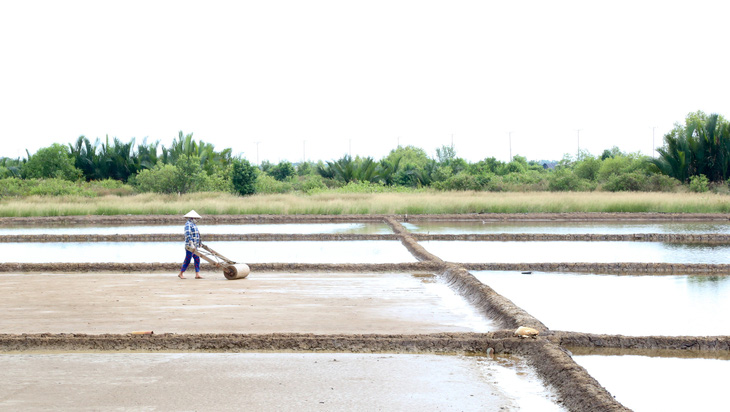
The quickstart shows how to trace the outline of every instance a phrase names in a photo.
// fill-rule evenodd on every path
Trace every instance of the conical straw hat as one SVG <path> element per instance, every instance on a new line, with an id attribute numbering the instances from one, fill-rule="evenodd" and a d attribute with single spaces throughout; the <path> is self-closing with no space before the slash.
<path id="1" fill-rule="evenodd" d="M 201 217 L 196 211 L 192 210 L 191 211 L 187 213 L 184 217 L 191 218 L 195 218 L 200 219 Z"/>

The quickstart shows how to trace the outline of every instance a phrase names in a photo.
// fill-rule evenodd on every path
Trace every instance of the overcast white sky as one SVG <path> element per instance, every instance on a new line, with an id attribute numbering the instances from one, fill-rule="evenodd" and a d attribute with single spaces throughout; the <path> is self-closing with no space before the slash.
<path id="1" fill-rule="evenodd" d="M 614 145 L 627 152 L 652 153 L 652 136 L 659 147 L 664 133 L 689 112 L 698 110 L 730 116 L 727 45 L 730 3 L 721 1 L 372 1 L 20 1 L 0 0 L 0 156 L 19 157 L 56 142 L 67 144 L 84 135 L 93 141 L 106 135 L 139 142 L 144 138 L 169 146 L 180 130 L 253 161 L 334 160 L 348 153 L 380 159 L 399 144 L 420 146 L 432 157 L 437 147 L 454 143 L 458 155 L 472 162 L 491 156 L 504 160 L 518 154 L 532 160 L 557 159 L 580 148 L 598 154 Z"/>

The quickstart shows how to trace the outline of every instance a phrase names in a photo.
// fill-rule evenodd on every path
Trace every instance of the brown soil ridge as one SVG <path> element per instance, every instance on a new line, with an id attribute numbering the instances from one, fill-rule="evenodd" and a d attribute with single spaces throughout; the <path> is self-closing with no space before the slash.
<path id="1" fill-rule="evenodd" d="M 463 221 L 494 222 L 517 221 L 564 221 L 730 221 L 730 214 L 694 213 L 615 213 L 593 212 L 571 212 L 569 213 L 514 213 L 428 214 L 413 215 L 407 214 L 388 215 L 378 214 L 313 215 L 219 215 L 205 214 L 204 221 L 215 224 L 230 224 L 239 223 L 243 224 L 266 223 L 318 223 L 341 222 L 381 222 L 390 217 L 400 221 Z M 117 224 L 174 224 L 184 222 L 185 218 L 179 215 L 74 215 L 70 216 L 24 217 L 0 217 L 0 226 L 13 225 L 45 226 L 72 224 L 94 225 Z"/>
<path id="2" fill-rule="evenodd" d="M 481 282 L 464 268 L 457 265 L 452 265 L 439 274 L 447 283 L 449 287 L 467 299 L 470 304 L 477 308 L 489 318 L 495 321 L 504 328 L 512 329 L 522 326 L 534 328 L 542 332 L 549 331 L 544 324 L 508 299 L 501 295 L 485 284 Z"/>
<path id="3" fill-rule="evenodd" d="M 482 333 L 447 333 L 416 335 L 384 334 L 343 334 L 329 335 L 276 333 L 278 334 L 167 334 L 134 335 L 102 334 L 98 335 L 80 334 L 10 334 L 0 335 L 0 350 L 5 351 L 52 350 L 73 350 L 124 351 L 128 350 L 159 351 L 179 350 L 188 351 L 223 351 L 227 352 L 246 351 L 303 351 L 314 352 L 321 351 L 334 352 L 338 351 L 360 353 L 380 352 L 411 353 L 486 353 L 490 347 L 497 353 L 521 353 L 521 347 L 527 344 L 533 344 L 534 340 L 526 341 L 511 336 L 509 331 Z"/>
<path id="4" fill-rule="evenodd" d="M 27 243 L 36 242 L 40 243 L 59 242 L 184 242 L 184 234 L 62 234 L 39 234 L 37 235 L 0 235 L 0 243 Z M 273 242 L 280 241 L 358 241 L 381 240 L 399 240 L 399 236 L 392 234 L 204 234 L 203 241 L 269 241 Z"/>
<path id="5" fill-rule="evenodd" d="M 483 234 L 410 234 L 404 230 L 396 234 L 270 234 L 266 233 L 244 234 L 205 234 L 204 241 L 364 241 L 376 240 L 381 241 L 399 240 L 406 236 L 410 238 L 408 242 L 433 241 L 504 241 L 573 241 L 590 242 L 623 241 L 709 244 L 730 244 L 730 234 L 674 234 L 652 233 L 630 234 L 544 234 L 505 233 Z M 23 235 L 0 235 L 0 243 L 18 243 L 83 242 L 178 242 L 184 240 L 184 235 L 170 233 L 168 234 L 45 234 Z"/>
<path id="6" fill-rule="evenodd" d="M 498 271 L 510 271 L 516 274 L 523 272 L 547 272 L 659 276 L 684 274 L 715 276 L 720 275 L 730 275 L 730 264 L 682 264 L 660 263 L 491 263 L 448 263 L 439 261 L 423 260 L 418 262 L 390 263 L 366 263 L 344 264 L 309 263 L 247 263 L 252 272 L 306 272 L 310 271 L 321 272 L 435 272 L 444 270 L 448 267 L 456 266 L 471 270 Z M 66 273 L 89 272 L 166 272 L 179 270 L 180 263 L 161 263 L 139 262 L 120 263 L 106 262 L 91 263 L 87 262 L 62 263 L 58 262 L 40 263 L 7 262 L 0 265 L 0 273 L 34 273 L 49 272 Z M 201 271 L 217 271 L 222 270 L 204 261 L 201 265 Z"/>
<path id="7" fill-rule="evenodd" d="M 540 213 L 479 213 L 457 214 L 442 214 L 394 215 L 399 221 L 463 221 L 494 222 L 517 221 L 556 221 L 560 222 L 603 221 L 631 221 L 635 222 L 648 221 L 726 221 L 730 220 L 730 214 L 726 213 L 670 213 L 648 212 L 643 213 L 629 212 L 542 212 Z"/>
<path id="8" fill-rule="evenodd" d="M 701 275 L 730 275 L 730 264 L 698 264 L 664 263 L 621 262 L 611 263 L 553 262 L 555 263 L 458 263 L 462 266 L 470 270 L 499 271 L 507 271 L 522 272 L 526 271 L 545 272 L 551 272 L 603 274 L 650 275 L 686 274 Z"/>
<path id="9" fill-rule="evenodd" d="M 591 348 L 639 349 L 697 351 L 730 351 L 730 336 L 633 336 L 598 334 L 558 331 L 553 331 L 547 338 L 560 346 Z"/>
<path id="10" fill-rule="evenodd" d="M 47 226 L 72 224 L 89 225 L 138 224 L 179 224 L 184 225 L 186 218 L 181 215 L 146 215 L 79 215 L 57 216 L 11 217 L 0 217 L 0 226 L 9 225 L 26 225 Z M 204 214 L 202 221 L 211 224 L 229 224 L 284 223 L 321 223 L 344 222 L 382 222 L 385 215 L 356 215 L 352 214 L 334 215 L 239 215 L 221 214 Z"/>
<path id="11" fill-rule="evenodd" d="M 380 272 L 437 272 L 443 269 L 443 265 L 432 262 L 410 262 L 412 263 L 332 264 L 288 263 L 254 263 L 248 264 L 252 272 L 298 272 L 302 273 L 323 272 L 343 272 L 347 273 Z M 136 272 L 175 272 L 180 270 L 180 263 L 111 263 L 107 262 L 99 263 L 17 263 L 11 262 L 0 265 L 0 273 L 43 273 L 48 272 L 55 273 L 102 272 L 122 273 Z M 201 263 L 201 272 L 213 272 L 222 270 L 209 263 Z"/>
<path id="12" fill-rule="evenodd" d="M 524 345 L 522 354 L 527 358 L 529 364 L 534 367 L 543 380 L 556 389 L 563 404 L 571 411 L 630 411 L 616 400 L 607 390 L 581 366 L 574 362 L 570 355 L 563 349 L 543 339 L 538 339 L 535 345 Z"/>
<path id="13" fill-rule="evenodd" d="M 401 242 L 414 257 L 420 261 L 425 261 L 442 263 L 443 261 L 438 257 L 430 253 L 422 246 L 418 242 L 408 230 L 400 224 L 397 220 L 392 217 L 386 217 L 385 221 L 391 228 L 395 234 L 401 241 Z"/>
<path id="14" fill-rule="evenodd" d="M 636 242 L 657 242 L 680 243 L 730 243 L 730 234 L 687 234 L 653 233 L 615 234 L 561 234 L 539 233 L 500 233 L 478 234 L 427 234 L 415 233 L 411 235 L 418 241 L 432 241 L 436 240 L 449 241 L 547 241 L 604 242 L 608 241 L 621 242 L 631 241 Z"/>

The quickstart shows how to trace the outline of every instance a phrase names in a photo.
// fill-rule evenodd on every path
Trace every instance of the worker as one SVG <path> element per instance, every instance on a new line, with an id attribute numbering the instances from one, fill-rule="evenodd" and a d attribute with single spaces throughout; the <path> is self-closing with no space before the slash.
<path id="1" fill-rule="evenodd" d="M 193 253 L 190 249 L 196 249 L 201 246 L 200 234 L 196 224 L 196 220 L 202 217 L 192 209 L 190 212 L 183 216 L 187 218 L 184 230 L 186 250 L 186 256 L 180 272 L 178 276 L 181 279 L 185 279 L 184 274 L 185 273 L 192 257 L 194 259 L 194 263 L 196 275 L 194 279 L 203 279 L 200 275 L 200 259 L 198 255 Z"/>

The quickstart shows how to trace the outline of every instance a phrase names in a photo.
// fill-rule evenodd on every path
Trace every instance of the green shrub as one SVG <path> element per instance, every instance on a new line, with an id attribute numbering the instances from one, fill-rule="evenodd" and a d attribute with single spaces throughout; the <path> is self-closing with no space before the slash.
<path id="1" fill-rule="evenodd" d="M 21 170 L 24 178 L 55 178 L 74 181 L 80 179 L 83 175 L 82 171 L 76 168 L 70 154 L 68 147 L 55 143 L 49 147 L 39 149 L 34 155 L 30 156 L 27 162 L 22 165 Z"/>
<path id="2" fill-rule="evenodd" d="M 681 182 L 674 178 L 661 174 L 653 174 L 646 180 L 645 190 L 649 191 L 660 192 L 674 192 L 681 186 Z"/>
<path id="3" fill-rule="evenodd" d="M 284 181 L 296 174 L 296 171 L 294 167 L 289 161 L 283 161 L 266 172 L 279 181 Z"/>
<path id="4" fill-rule="evenodd" d="M 181 155 L 174 165 L 168 164 L 158 164 L 152 169 L 146 169 L 137 174 L 133 180 L 140 191 L 145 192 L 153 192 L 167 194 L 182 194 L 186 193 L 211 190 L 210 186 L 214 186 L 217 182 L 211 182 L 211 178 L 203 171 L 200 165 L 200 158 L 196 156 Z"/>
<path id="5" fill-rule="evenodd" d="M 417 189 L 401 186 L 390 186 L 380 182 L 360 181 L 362 182 L 351 182 L 341 187 L 331 190 L 335 193 L 348 193 L 346 194 L 355 193 L 407 193 L 420 191 L 425 189 Z"/>
<path id="6" fill-rule="evenodd" d="M 580 178 L 590 181 L 595 181 L 597 177 L 602 164 L 601 160 L 591 156 L 575 163 L 574 169 L 574 173 Z"/>
<path id="7" fill-rule="evenodd" d="M 300 191 L 305 193 L 310 194 L 327 190 L 327 186 L 324 182 L 322 177 L 318 175 L 306 175 L 301 177 L 294 182 L 294 190 Z"/>
<path id="8" fill-rule="evenodd" d="M 689 187 L 690 191 L 698 193 L 708 192 L 709 188 L 709 179 L 704 175 L 698 175 L 690 177 Z"/>
<path id="9" fill-rule="evenodd" d="M 273 177 L 265 173 L 260 173 L 257 177 L 255 183 L 255 193 L 267 194 L 284 193 L 293 192 L 293 185 L 291 180 L 283 181 L 278 181 Z"/>
<path id="10" fill-rule="evenodd" d="M 571 170 L 566 168 L 560 168 L 551 173 L 548 178 L 548 190 L 553 191 L 583 191 L 590 190 L 591 187 L 586 180 L 579 177 Z"/>
<path id="11" fill-rule="evenodd" d="M 152 169 L 146 169 L 138 173 L 135 178 L 134 181 L 139 191 L 144 192 L 167 193 L 167 194 L 176 193 L 175 183 L 175 177 L 178 172 L 176 166 L 169 164 L 158 164 Z"/>
<path id="12" fill-rule="evenodd" d="M 6 178 L 0 180 L 0 196 L 6 196 L 15 197 L 36 195 L 41 196 L 51 196 L 74 195 L 90 197 L 96 196 L 96 193 L 92 190 L 85 188 L 81 183 L 73 182 L 67 180 L 54 178 L 48 179 L 30 179 Z"/>
<path id="13" fill-rule="evenodd" d="M 91 181 L 83 183 L 84 187 L 98 195 L 110 195 L 125 196 L 134 194 L 135 192 L 133 185 L 125 183 L 121 181 L 112 179 Z"/>
<path id="14" fill-rule="evenodd" d="M 222 169 L 219 169 L 211 174 L 207 175 L 203 184 L 203 191 L 212 192 L 216 192 L 233 193 L 234 191 L 230 172 Z"/>
<path id="15" fill-rule="evenodd" d="M 603 190 L 612 192 L 627 191 L 641 191 L 645 190 L 647 177 L 641 173 L 635 172 L 630 172 L 632 173 L 617 174 L 610 176 L 607 182 L 603 186 Z"/>
<path id="16" fill-rule="evenodd" d="M 256 192 L 256 182 L 258 173 L 258 169 L 250 164 L 247 159 L 235 159 L 232 164 L 230 181 L 234 192 L 242 196 L 251 195 Z"/>
<path id="17" fill-rule="evenodd" d="M 484 185 L 488 183 L 490 178 L 485 175 L 476 176 L 464 172 L 460 172 L 443 181 L 433 183 L 433 188 L 440 190 L 458 190 L 462 191 L 475 190 L 483 190 Z"/>

